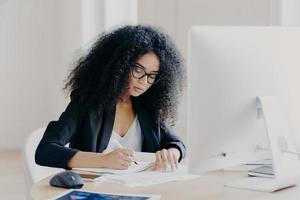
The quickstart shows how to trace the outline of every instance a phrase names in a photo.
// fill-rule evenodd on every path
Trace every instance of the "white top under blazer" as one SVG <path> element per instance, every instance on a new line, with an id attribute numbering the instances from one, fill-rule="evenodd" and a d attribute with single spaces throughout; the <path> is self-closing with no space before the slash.
<path id="1" fill-rule="evenodd" d="M 109 152 L 115 149 L 120 148 L 130 148 L 137 152 L 141 152 L 142 148 L 142 138 L 141 129 L 139 121 L 137 117 L 135 117 L 135 118 L 125 135 L 122 137 L 117 133 L 113 130 L 107 148 L 102 152 Z"/>

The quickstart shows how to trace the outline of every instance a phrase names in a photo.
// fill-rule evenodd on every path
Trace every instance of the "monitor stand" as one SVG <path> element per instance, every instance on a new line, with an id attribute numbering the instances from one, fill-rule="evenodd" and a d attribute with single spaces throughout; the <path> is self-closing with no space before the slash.
<path id="1" fill-rule="evenodd" d="M 249 177 L 244 179 L 231 182 L 224 185 L 227 186 L 245 189 L 255 190 L 267 192 L 273 192 L 285 188 L 294 186 L 298 184 L 300 179 L 300 162 L 297 155 L 295 147 L 290 135 L 289 130 L 288 121 L 280 103 L 278 96 L 268 95 L 257 97 L 258 109 L 261 110 L 265 124 L 272 156 L 274 174 L 274 178 L 253 177 Z"/>

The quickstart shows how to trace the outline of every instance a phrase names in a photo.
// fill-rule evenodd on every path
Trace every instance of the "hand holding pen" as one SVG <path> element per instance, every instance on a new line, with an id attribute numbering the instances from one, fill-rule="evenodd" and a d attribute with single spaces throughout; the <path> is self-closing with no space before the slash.
<path id="1" fill-rule="evenodd" d="M 117 169 L 122 170 L 127 169 L 132 165 L 133 159 L 133 150 L 131 149 L 122 148 L 118 148 L 114 150 L 107 153 L 104 153 L 102 156 L 104 157 L 105 163 L 103 163 L 103 167 L 111 169 Z"/>
<path id="2" fill-rule="evenodd" d="M 132 149 L 132 153 L 128 155 L 133 159 L 133 161 L 132 162 L 136 165 L 138 165 L 138 163 L 135 159 L 134 161 L 133 150 Z M 124 148 L 119 142 L 115 142 L 115 146 L 118 148 L 124 149 Z"/>

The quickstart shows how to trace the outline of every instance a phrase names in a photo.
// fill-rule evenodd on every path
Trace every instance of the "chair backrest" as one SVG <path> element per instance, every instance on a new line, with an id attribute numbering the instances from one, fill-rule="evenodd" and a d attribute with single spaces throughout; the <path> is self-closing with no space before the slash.
<path id="1" fill-rule="evenodd" d="M 33 184 L 53 174 L 63 171 L 63 169 L 46 167 L 41 166 L 36 164 L 35 161 L 35 151 L 45 131 L 45 127 L 43 127 L 32 132 L 27 138 L 22 150 L 22 160 L 24 175 L 27 193 L 27 199 L 30 199 L 30 191 Z"/>

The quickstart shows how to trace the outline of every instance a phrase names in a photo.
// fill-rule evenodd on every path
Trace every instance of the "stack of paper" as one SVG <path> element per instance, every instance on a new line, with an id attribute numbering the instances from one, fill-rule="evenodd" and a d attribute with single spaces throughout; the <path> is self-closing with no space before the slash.
<path id="1" fill-rule="evenodd" d="M 125 174 L 134 173 L 143 171 L 148 169 L 151 167 L 155 160 L 155 154 L 153 153 L 138 152 L 134 152 L 134 160 L 137 162 L 132 164 L 128 169 L 124 170 L 116 170 L 104 168 L 73 168 L 74 170 L 79 171 L 83 171 L 101 174 L 103 175 L 106 174 L 118 174 L 116 175 Z"/>
<path id="2" fill-rule="evenodd" d="M 155 153 L 147 153 L 135 152 L 134 156 L 134 160 L 137 161 L 137 164 L 132 164 L 128 169 L 124 170 L 115 170 L 104 168 L 73 168 L 76 170 L 96 173 L 104 175 L 98 180 L 102 181 L 115 182 L 119 183 L 124 184 L 131 187 L 141 186 L 145 186 L 173 181 L 185 180 L 200 177 L 197 175 L 192 175 L 187 173 L 187 169 L 183 166 L 179 164 L 179 168 L 174 171 L 169 169 L 165 172 L 153 171 L 148 170 L 153 164 L 155 160 Z"/>
<path id="3" fill-rule="evenodd" d="M 104 168 L 72 168 L 77 171 L 82 171 L 95 173 L 105 175 L 111 174 L 112 175 L 130 174 L 143 171 L 149 169 L 152 165 L 154 163 L 150 162 L 142 161 L 137 161 L 137 164 L 132 164 L 128 169 L 124 170 L 116 170 Z"/>
<path id="4" fill-rule="evenodd" d="M 156 172 L 158 171 L 145 171 L 143 172 L 136 173 L 132 174 L 116 175 L 107 176 L 105 180 L 111 182 L 115 182 L 123 184 L 130 187 L 145 186 L 164 183 L 166 182 L 175 181 L 186 180 L 196 178 L 200 176 L 196 175 L 188 174 L 186 172 L 180 171 Z"/>

